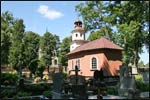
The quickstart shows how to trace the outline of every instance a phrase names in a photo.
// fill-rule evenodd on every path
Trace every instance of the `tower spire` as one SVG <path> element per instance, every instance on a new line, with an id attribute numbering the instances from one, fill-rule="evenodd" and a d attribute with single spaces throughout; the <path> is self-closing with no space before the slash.
<path id="1" fill-rule="evenodd" d="M 48 32 L 48 28 L 46 26 L 46 32 Z"/>

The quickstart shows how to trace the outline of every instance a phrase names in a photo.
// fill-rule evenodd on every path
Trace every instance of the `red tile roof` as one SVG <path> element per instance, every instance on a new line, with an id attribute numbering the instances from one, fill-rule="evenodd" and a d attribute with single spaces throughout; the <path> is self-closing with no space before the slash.
<path id="1" fill-rule="evenodd" d="M 100 49 L 106 48 L 109 49 L 113 49 L 122 50 L 124 49 L 119 46 L 115 44 L 109 40 L 103 37 L 102 38 L 94 40 L 95 41 L 91 41 L 80 46 L 75 49 L 69 53 L 68 54 L 68 55 L 83 51 L 91 50 Z"/>

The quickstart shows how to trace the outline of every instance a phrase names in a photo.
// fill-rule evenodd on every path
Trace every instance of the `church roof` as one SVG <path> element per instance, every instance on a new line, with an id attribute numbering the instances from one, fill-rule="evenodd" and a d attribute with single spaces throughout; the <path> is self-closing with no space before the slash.
<path id="1" fill-rule="evenodd" d="M 93 50 L 98 49 L 105 49 L 103 48 L 111 49 L 122 50 L 124 49 L 119 46 L 115 44 L 109 40 L 103 37 L 102 38 L 94 40 L 95 41 L 91 41 L 80 46 L 75 49 L 69 53 L 68 54 L 68 55 L 83 51 Z"/>

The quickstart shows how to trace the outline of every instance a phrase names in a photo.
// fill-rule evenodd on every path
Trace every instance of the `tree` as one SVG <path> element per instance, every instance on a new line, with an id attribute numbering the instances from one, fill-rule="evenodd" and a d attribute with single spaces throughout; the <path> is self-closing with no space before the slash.
<path id="1" fill-rule="evenodd" d="M 25 62 L 24 59 L 25 61 L 24 46 L 24 40 L 23 42 L 24 31 L 25 25 L 24 27 L 23 20 L 21 19 L 15 19 L 12 31 L 12 38 L 11 42 L 12 44 L 10 48 L 9 55 L 9 62 L 14 69 L 18 71 L 16 72 L 19 72 L 20 77 L 21 76 L 23 67 L 25 66 Z"/>
<path id="2" fill-rule="evenodd" d="M 58 36 L 55 35 L 54 37 L 52 33 L 51 35 L 51 33 L 47 31 L 44 35 L 41 40 L 41 44 L 40 47 L 43 53 L 41 54 L 43 55 L 41 59 L 44 61 L 48 69 L 48 73 L 49 72 L 49 68 L 51 64 L 52 56 L 54 55 L 54 51 L 57 51 L 54 49 L 57 49 L 56 45 L 57 47 L 57 43 L 58 41 L 56 40 L 59 40 Z"/>
<path id="3" fill-rule="evenodd" d="M 138 63 L 138 67 L 145 67 L 145 66 L 143 61 L 141 61 Z"/>
<path id="4" fill-rule="evenodd" d="M 28 66 L 28 67 L 31 72 L 30 76 L 30 78 L 33 73 L 35 75 L 37 73 L 35 73 L 38 67 L 38 64 L 39 60 L 37 59 L 33 59 L 32 62 L 31 60 Z"/>
<path id="5" fill-rule="evenodd" d="M 55 43 L 54 41 L 54 51 L 53 55 L 56 56 L 58 56 L 60 47 L 60 41 L 59 36 L 55 35 L 53 35 Z"/>
<path id="6" fill-rule="evenodd" d="M 113 41 L 116 41 L 115 36 L 116 38 L 116 33 L 112 31 L 112 29 L 106 26 L 107 27 L 103 27 L 95 32 L 91 33 L 88 38 L 88 40 L 92 41 L 93 40 L 98 39 L 102 37 L 106 37 Z"/>
<path id="7" fill-rule="evenodd" d="M 4 64 L 8 64 L 9 49 L 10 49 L 11 44 L 11 40 L 12 30 L 11 32 L 12 28 L 14 19 L 12 14 L 9 12 L 7 11 L 1 14 L 1 64 L 3 65 Z"/>
<path id="8" fill-rule="evenodd" d="M 45 69 L 45 65 L 44 61 L 40 60 L 39 59 L 38 66 L 36 72 L 38 76 L 43 77 L 43 72 Z"/>
<path id="9" fill-rule="evenodd" d="M 31 31 L 29 31 L 25 33 L 24 39 L 24 43 L 26 47 L 25 49 L 25 53 L 26 59 L 25 58 L 26 62 L 27 67 L 31 61 L 35 59 L 38 59 L 38 55 L 40 54 L 38 54 L 40 42 L 39 43 L 40 39 L 40 36 L 38 34 Z"/>
<path id="10" fill-rule="evenodd" d="M 142 52 L 141 48 L 143 47 L 143 44 L 149 44 L 149 42 L 150 41 L 145 42 L 142 40 L 147 39 L 148 39 L 149 35 L 146 34 L 148 34 L 149 24 L 149 2 L 145 1 L 110 1 L 106 2 L 100 1 L 88 1 L 84 3 L 82 3 L 76 6 L 76 10 L 83 19 L 83 22 L 87 30 L 87 31 L 91 31 L 99 29 L 104 26 L 112 27 L 116 26 L 117 29 L 116 29 L 118 37 L 117 41 L 121 43 L 119 43 L 118 44 L 124 48 L 123 56 L 125 57 L 125 59 L 123 58 L 123 64 L 129 65 L 128 64 L 132 61 L 137 68 L 137 66 L 139 58 L 138 54 Z M 133 54 L 134 56 L 134 60 L 130 61 L 128 58 L 132 56 Z M 131 28 L 130 27 L 131 25 L 133 27 Z M 133 42 L 128 42 L 128 41 L 132 41 Z M 136 26 L 138 27 L 134 27 L 134 25 Z M 147 46 L 149 49 L 149 45 Z M 133 36 L 130 38 L 128 37 Z M 132 29 L 133 29 L 133 31 L 131 30 Z M 130 31 L 129 33 L 127 32 Z"/>
<path id="11" fill-rule="evenodd" d="M 61 66 L 67 66 L 67 60 L 68 62 L 67 53 L 71 52 L 70 51 L 70 49 L 71 37 L 67 37 L 63 39 L 61 44 L 59 58 L 59 63 L 63 65 Z"/>
<path id="12" fill-rule="evenodd" d="M 149 61 L 145 66 L 145 67 L 149 68 Z"/>

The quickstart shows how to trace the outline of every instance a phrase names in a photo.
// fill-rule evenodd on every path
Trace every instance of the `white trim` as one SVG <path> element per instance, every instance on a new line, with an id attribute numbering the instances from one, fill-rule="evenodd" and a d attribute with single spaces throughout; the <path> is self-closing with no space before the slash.
<path id="1" fill-rule="evenodd" d="M 98 65 L 99 67 L 98 63 L 99 61 L 97 56 L 92 56 L 90 59 L 90 70 L 98 70 Z M 97 68 L 96 69 L 92 69 L 92 58 L 96 58 L 97 62 Z"/>

